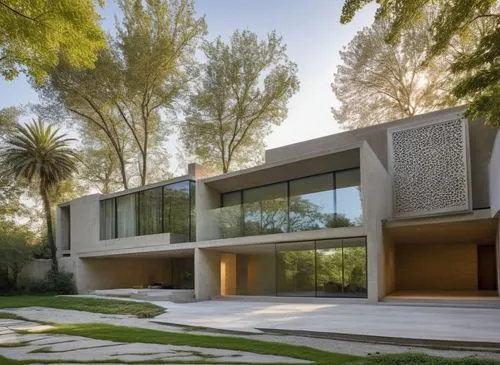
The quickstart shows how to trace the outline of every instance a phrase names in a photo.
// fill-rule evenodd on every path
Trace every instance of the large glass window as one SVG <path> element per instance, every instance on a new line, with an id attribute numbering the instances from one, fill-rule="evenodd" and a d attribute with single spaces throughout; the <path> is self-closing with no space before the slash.
<path id="1" fill-rule="evenodd" d="M 245 190 L 243 192 L 244 222 L 244 235 L 250 235 L 288 232 L 288 215 L 287 192 L 287 183 L 280 183 L 257 188 Z"/>
<path id="2" fill-rule="evenodd" d="M 115 228 L 116 230 L 115 200 L 113 199 L 100 200 L 100 239 L 102 240 L 111 239 L 116 237 L 116 233 Z"/>
<path id="3" fill-rule="evenodd" d="M 127 195 L 116 197 L 117 211 L 117 237 L 129 237 L 137 235 L 137 227 L 136 204 L 136 194 L 131 194 Z"/>
<path id="4" fill-rule="evenodd" d="M 149 189 L 112 198 L 101 200 L 100 205 L 100 239 L 103 240 L 141 235 L 164 233 L 174 233 L 186 236 L 178 241 L 195 240 L 196 233 L 195 188 L 195 182 L 186 180 L 181 182 Z"/>
<path id="5" fill-rule="evenodd" d="M 322 174 L 249 189 L 222 194 L 220 216 L 221 238 L 288 232 L 293 232 L 362 225 L 362 209 L 359 168 Z"/>
<path id="6" fill-rule="evenodd" d="M 191 216 L 190 205 L 190 186 L 188 181 L 185 181 L 169 185 L 164 187 L 164 225 L 165 232 L 167 232 L 189 236 L 190 229 L 189 228 Z"/>
<path id="7" fill-rule="evenodd" d="M 329 227 L 335 227 L 358 226 L 362 224 L 362 209 L 361 200 L 360 177 L 360 169 L 353 169 L 339 172 L 335 174 L 336 194 L 335 200 L 336 202 L 336 212 L 334 220 L 330 222 Z"/>
<path id="8" fill-rule="evenodd" d="M 162 187 L 142 191 L 138 193 L 139 205 L 139 234 L 141 235 L 161 233 L 163 232 L 162 223 Z"/>
<path id="9" fill-rule="evenodd" d="M 334 190 L 333 173 L 329 173 L 290 181 L 290 211 L 289 215 L 290 231 L 304 231 L 325 228 L 327 223 L 331 220 L 334 215 Z"/>
<path id="10" fill-rule="evenodd" d="M 300 296 L 304 297 L 315 296 L 315 273 L 316 269 L 315 260 L 315 245 L 314 241 L 303 242 L 276 244 L 276 253 L 277 267 L 276 272 L 277 296 Z"/>
<path id="11" fill-rule="evenodd" d="M 266 295 L 312 297 L 367 297 L 367 279 L 366 240 L 364 236 L 356 238 L 336 239 L 258 245 L 253 247 L 244 253 L 237 253 L 235 273 L 236 277 L 236 292 L 241 295 Z"/>

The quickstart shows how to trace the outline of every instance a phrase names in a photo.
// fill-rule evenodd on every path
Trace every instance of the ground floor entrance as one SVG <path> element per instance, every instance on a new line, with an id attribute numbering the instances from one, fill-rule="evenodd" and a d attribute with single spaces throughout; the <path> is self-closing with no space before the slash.
<path id="1" fill-rule="evenodd" d="M 332 297 L 365 298 L 367 294 L 367 254 L 365 237 L 352 237 L 354 238 L 333 239 L 240 246 L 225 249 L 220 255 L 220 292 L 221 296 L 235 295 L 301 297 Z"/>
<path id="2" fill-rule="evenodd" d="M 479 298 L 498 296 L 497 244 L 496 240 L 498 223 L 496 219 L 465 221 L 427 224 L 401 225 L 386 228 L 384 232 L 384 247 L 385 265 L 384 269 L 385 285 L 385 294 L 390 298 L 402 299 L 469 298 Z"/>

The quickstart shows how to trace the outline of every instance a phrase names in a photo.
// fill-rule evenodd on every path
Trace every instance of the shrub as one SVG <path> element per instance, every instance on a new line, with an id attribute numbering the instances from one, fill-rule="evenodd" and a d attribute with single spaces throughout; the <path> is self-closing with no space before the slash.
<path id="1" fill-rule="evenodd" d="M 34 281 L 30 282 L 25 285 L 25 291 L 31 293 L 70 294 L 76 294 L 76 287 L 74 282 L 74 278 L 72 273 L 64 272 L 56 272 L 52 270 L 47 274 L 47 276 L 44 280 Z"/>

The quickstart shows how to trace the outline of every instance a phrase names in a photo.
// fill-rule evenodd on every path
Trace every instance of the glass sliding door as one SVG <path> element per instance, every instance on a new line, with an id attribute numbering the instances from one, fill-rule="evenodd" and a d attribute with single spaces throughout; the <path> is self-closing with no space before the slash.
<path id="1" fill-rule="evenodd" d="M 308 241 L 306 242 L 300 242 L 276 244 L 276 270 L 277 296 L 290 296 L 315 297 L 316 275 L 315 252 L 315 245 L 314 241 Z"/>
<path id="2" fill-rule="evenodd" d="M 342 239 L 334 239 L 330 240 L 316 241 L 316 253 L 317 275 L 317 287 L 316 285 L 317 296 L 342 296 L 343 290 L 343 267 L 342 244 Z"/>
<path id="3" fill-rule="evenodd" d="M 346 296 L 366 296 L 367 290 L 367 271 L 366 242 L 365 238 L 352 238 L 343 240 L 343 266 L 344 288 Z"/>
<path id="4" fill-rule="evenodd" d="M 346 297 L 367 298 L 367 279 L 366 238 L 361 236 L 356 238 L 332 239 L 257 245 L 241 253 L 235 254 L 236 260 L 236 294 L 241 295 L 257 295 L 303 297 Z"/>

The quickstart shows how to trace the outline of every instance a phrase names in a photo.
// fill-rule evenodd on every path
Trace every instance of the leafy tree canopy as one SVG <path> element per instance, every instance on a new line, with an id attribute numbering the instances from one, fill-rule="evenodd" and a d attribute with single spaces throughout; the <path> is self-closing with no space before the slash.
<path id="1" fill-rule="evenodd" d="M 247 30 L 234 32 L 228 45 L 219 38 L 214 41 L 205 43 L 203 49 L 206 61 L 203 66 L 199 84 L 185 111 L 186 120 L 181 129 L 181 140 L 186 150 L 208 166 L 225 173 L 237 166 L 242 167 L 261 157 L 264 138 L 270 131 L 271 126 L 281 124 L 286 117 L 288 100 L 299 90 L 299 83 L 296 64 L 289 60 L 281 37 L 274 32 L 270 33 L 265 40 L 259 40 L 256 34 Z"/>
<path id="2" fill-rule="evenodd" d="M 452 70 L 461 78 L 452 93 L 457 97 L 468 97 L 472 100 L 465 115 L 473 119 L 483 118 L 487 125 L 500 127 L 500 120 L 498 116 L 500 96 L 500 23 L 500 14 L 497 0 L 423 0 L 419 1 L 409 0 L 376 0 L 379 7 L 375 16 L 377 20 L 385 19 L 390 22 L 390 29 L 386 40 L 393 44 L 398 42 L 403 31 L 409 28 L 422 27 L 427 7 L 431 6 L 437 8 L 437 16 L 427 28 L 433 42 L 426 52 L 427 60 L 443 53 L 454 39 L 466 37 L 470 31 L 472 26 L 482 21 L 490 22 L 491 26 L 482 35 L 478 45 L 472 51 L 459 55 L 455 58 Z M 350 22 L 358 10 L 373 0 L 345 0 L 340 20 L 342 24 Z"/>
<path id="3" fill-rule="evenodd" d="M 400 42 L 393 44 L 385 42 L 390 24 L 383 19 L 357 33 L 345 49 L 340 52 L 342 63 L 338 67 L 331 87 L 340 103 L 340 107 L 331 109 L 336 121 L 348 129 L 364 127 L 414 115 L 453 105 L 458 101 L 450 95 L 454 78 L 450 70 L 450 52 L 435 57 L 424 66 L 426 48 L 431 45 L 431 40 L 425 28 L 408 29 L 402 33 Z M 427 19 L 431 22 L 431 13 Z"/>
<path id="4" fill-rule="evenodd" d="M 0 64 L 0 72 L 5 79 L 11 80 L 23 72 L 32 77 L 36 83 L 42 83 L 45 79 L 49 70 L 58 64 L 60 56 L 76 68 L 92 68 L 96 59 L 96 51 L 105 46 L 105 37 L 99 25 L 100 18 L 95 8 L 96 0 L 0 0 L 0 7 Z"/>

